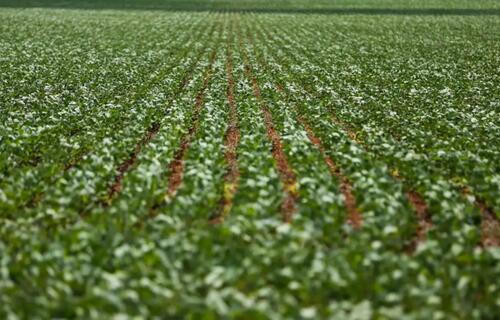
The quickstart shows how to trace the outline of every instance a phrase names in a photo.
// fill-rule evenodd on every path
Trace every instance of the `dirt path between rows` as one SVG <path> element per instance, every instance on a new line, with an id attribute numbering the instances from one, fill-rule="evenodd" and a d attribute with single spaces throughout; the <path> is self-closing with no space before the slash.
<path id="1" fill-rule="evenodd" d="M 233 206 L 233 198 L 238 188 L 238 185 L 240 174 L 237 161 L 237 148 L 240 138 L 240 132 L 238 128 L 238 121 L 237 108 L 234 95 L 234 85 L 232 61 L 232 53 L 229 47 L 228 49 L 226 63 L 226 69 L 228 85 L 227 88 L 227 99 L 229 106 L 229 125 L 225 137 L 225 145 L 226 151 L 224 156 L 228 167 L 224 179 L 223 195 L 219 204 L 218 212 L 216 214 L 209 222 L 216 224 L 222 222 L 225 217 L 229 214 Z"/>

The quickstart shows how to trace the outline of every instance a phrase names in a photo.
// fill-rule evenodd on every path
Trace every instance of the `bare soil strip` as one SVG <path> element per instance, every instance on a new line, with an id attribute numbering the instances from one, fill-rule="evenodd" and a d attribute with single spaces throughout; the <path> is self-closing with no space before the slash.
<path id="1" fill-rule="evenodd" d="M 416 191 L 413 190 L 406 193 L 406 197 L 416 213 L 418 220 L 418 226 L 415 238 L 410 246 L 414 248 L 409 251 L 413 251 L 420 242 L 425 240 L 426 234 L 431 227 L 432 226 L 427 204 L 425 202 L 424 198 Z M 355 209 L 355 199 L 352 195 L 352 185 L 345 180 L 345 178 L 341 179 L 341 190 L 343 193 L 346 200 L 346 206 L 348 212 L 353 212 L 353 216 L 349 213 L 349 217 L 353 219 L 351 223 L 355 223 L 356 219 L 361 218 L 360 214 L 357 215 L 348 207 L 353 205 Z M 340 119 L 334 114 L 332 113 L 330 117 L 333 123 L 343 130 L 348 137 L 353 141 L 367 149 L 368 147 L 364 142 L 359 139 L 357 133 L 347 124 Z M 303 88 L 311 94 L 311 89 L 306 86 Z M 393 174 L 394 179 L 400 180 L 398 176 Z M 359 219 L 360 225 L 363 219 Z M 352 196 L 348 196 L 349 193 Z M 309 130 L 307 131 L 313 132 Z"/>
<path id="2" fill-rule="evenodd" d="M 481 223 L 481 243 L 483 247 L 496 247 L 500 246 L 500 222 L 492 208 L 490 208 L 484 200 L 479 197 L 475 196 L 475 205 L 479 208 L 481 215 L 482 220 Z M 466 187 L 462 189 L 462 193 L 466 196 L 472 194 L 471 190 Z"/>
<path id="3" fill-rule="evenodd" d="M 162 126 L 158 123 L 154 122 L 151 127 L 145 132 L 145 136 L 137 143 L 129 158 L 127 159 L 118 166 L 118 173 L 113 180 L 114 182 L 109 186 L 106 198 L 100 201 L 101 205 L 105 207 L 110 205 L 115 196 L 122 190 L 122 181 L 125 173 L 131 169 L 135 163 L 142 147 L 150 142 Z M 63 168 L 63 172 L 68 172 L 78 164 L 91 150 L 80 150 L 77 154 L 66 163 Z M 179 87 L 175 91 L 174 96 L 181 92 L 187 85 L 193 70 L 197 63 L 193 63 L 185 74 L 184 74 Z M 36 193 L 27 203 L 26 207 L 31 208 L 35 208 L 42 200 L 44 196 L 43 192 Z M 201 50 L 196 57 L 196 62 L 198 62 L 201 55 L 203 54 Z M 80 215 L 85 215 L 85 212 Z M 171 100 L 169 100 L 168 105 Z M 86 212 L 87 210 L 82 211 Z"/>
<path id="4" fill-rule="evenodd" d="M 323 156 L 324 160 L 328 167 L 332 175 L 338 177 L 341 183 L 340 189 L 344 197 L 346 207 L 348 216 L 347 217 L 348 223 L 352 225 L 353 228 L 358 229 L 362 226 L 362 216 L 357 207 L 355 198 L 352 191 L 352 185 L 348 179 L 342 173 L 339 167 L 335 163 L 331 157 L 326 154 L 325 149 L 320 139 L 315 135 L 313 131 L 310 127 L 306 120 L 299 116 L 298 120 L 305 129 L 308 137 L 311 142 L 317 147 Z"/>
<path id="5" fill-rule="evenodd" d="M 137 157 L 143 146 L 147 145 L 156 135 L 161 128 L 161 124 L 154 122 L 150 129 L 146 131 L 144 136 L 136 145 L 129 158 L 122 162 L 118 168 L 118 174 L 115 176 L 114 181 L 108 189 L 107 198 L 97 201 L 97 203 L 104 207 L 108 207 L 116 196 L 122 189 L 122 181 L 126 172 L 131 169 L 137 160 Z M 196 62 L 191 65 L 183 76 L 182 80 L 172 96 L 175 96 L 181 92 L 185 87 L 202 53 L 201 50 L 196 59 Z M 92 204 L 80 211 L 80 215 L 83 219 L 88 215 L 93 206 Z M 170 98 L 166 104 L 169 105 L 172 100 Z"/>
<path id="6" fill-rule="evenodd" d="M 360 212 L 357 208 L 355 196 L 353 194 L 352 189 L 352 185 L 348 179 L 342 173 L 339 167 L 335 163 L 331 157 L 327 155 L 324 147 L 319 137 L 316 136 L 307 121 L 300 115 L 297 120 L 304 128 L 310 141 L 316 146 L 321 153 L 328 168 L 331 174 L 339 179 L 341 183 L 340 185 L 340 189 L 344 197 L 345 205 L 348 214 L 347 218 L 348 222 L 353 228 L 358 229 L 362 226 L 362 216 Z M 277 90 L 283 93 L 284 91 L 281 85 L 276 85 Z"/>
<path id="7" fill-rule="evenodd" d="M 151 126 L 145 133 L 143 137 L 136 145 L 129 158 L 122 162 L 118 168 L 118 172 L 108 190 L 107 197 L 102 202 L 102 206 L 109 206 L 112 201 L 117 194 L 121 192 L 122 188 L 122 181 L 125 175 L 133 166 L 136 163 L 138 154 L 141 152 L 142 147 L 146 145 L 154 138 L 161 128 L 161 124 L 155 121 Z M 186 86 L 197 63 L 192 63 L 186 73 L 183 76 L 179 86 L 176 89 L 173 96 L 174 96 L 181 92 Z M 202 52 L 200 51 L 195 60 L 198 61 L 200 56 L 201 56 Z M 170 104 L 171 99 L 170 98 L 167 104 Z"/>
<path id="8" fill-rule="evenodd" d="M 419 243 L 425 241 L 427 232 L 432 226 L 430 215 L 428 208 L 428 206 L 423 197 L 417 190 L 411 190 L 406 192 L 406 197 L 413 209 L 418 219 L 418 224 L 416 233 L 406 250 L 409 254 L 413 254 Z M 334 115 L 332 115 L 331 120 L 336 124 L 346 133 L 351 140 L 362 146 L 366 149 L 369 147 L 357 137 L 357 133 L 353 131 L 350 127 Z M 391 176 L 397 180 L 401 180 L 397 173 L 391 172 Z"/>
<path id="9" fill-rule="evenodd" d="M 429 214 L 428 207 L 426 203 L 421 194 L 416 191 L 411 190 L 411 191 L 406 192 L 406 196 L 413 208 L 417 216 L 418 222 L 416 233 L 412 240 L 406 249 L 408 254 L 413 254 L 420 243 L 423 243 L 426 239 L 427 233 L 432 226 L 431 219 Z"/>
<path id="10" fill-rule="evenodd" d="M 410 190 L 405 193 L 406 197 L 416 215 L 418 222 L 416 233 L 405 250 L 410 255 L 414 253 L 419 244 L 425 241 L 427 233 L 432 226 L 431 218 L 426 201 L 418 191 L 414 190 Z M 333 123 L 339 126 L 347 135 L 351 140 L 367 149 L 368 147 L 365 143 L 358 138 L 357 133 L 346 124 L 334 115 L 332 115 L 331 118 Z M 394 172 L 391 172 L 391 176 L 395 179 L 399 181 L 401 180 L 398 174 Z"/>
<path id="11" fill-rule="evenodd" d="M 113 181 L 114 181 L 109 187 L 107 197 L 103 205 L 108 206 L 116 194 L 122 190 L 122 181 L 125 175 L 133 166 L 136 163 L 138 154 L 141 152 L 142 147 L 146 145 L 155 137 L 158 132 L 160 128 L 160 124 L 155 121 L 145 133 L 144 137 L 136 144 L 129 158 L 122 162 L 118 168 L 118 172 Z"/>
<path id="12" fill-rule="evenodd" d="M 253 92 L 260 104 L 268 137 L 272 144 L 272 154 L 277 164 L 277 168 L 280 174 L 281 179 L 284 186 L 285 196 L 281 205 L 281 212 L 284 222 L 290 223 L 297 208 L 296 204 L 299 198 L 297 188 L 297 183 L 295 175 L 291 167 L 288 162 L 281 142 L 281 138 L 274 125 L 271 113 L 268 108 L 263 102 L 259 86 L 257 81 L 253 74 L 252 70 L 248 63 L 248 60 L 244 52 L 245 73 L 252 82 Z"/>
<path id="13" fill-rule="evenodd" d="M 187 133 L 182 137 L 180 147 L 176 151 L 173 159 L 169 165 L 170 171 L 170 176 L 168 184 L 167 193 L 166 197 L 171 198 L 174 196 L 178 188 L 182 182 L 184 169 L 184 157 L 188 149 L 193 138 L 197 132 L 199 127 L 199 117 L 202 109 L 203 101 L 203 95 L 205 87 L 205 83 L 204 86 L 201 90 L 197 95 L 195 105 L 195 109 L 192 116 L 191 121 L 191 125 L 189 128 Z"/>
<path id="14" fill-rule="evenodd" d="M 418 227 L 414 238 L 407 249 L 407 253 L 413 253 L 419 244 L 425 241 L 427 233 L 432 226 L 431 217 L 426 203 L 422 195 L 415 190 L 411 190 L 405 193 L 407 198 L 412 206 L 418 218 Z M 481 242 L 484 247 L 494 246 L 496 247 L 500 246 L 500 222 L 493 210 L 489 207 L 485 201 L 476 195 L 473 196 L 476 198 L 475 205 L 480 211 L 482 218 L 481 228 L 482 234 L 482 238 Z M 332 121 L 344 130 L 352 140 L 363 146 L 366 150 L 367 146 L 357 138 L 357 134 L 347 125 L 335 116 L 332 116 Z M 465 195 L 471 194 L 471 192 L 468 188 L 464 188 L 461 192 Z M 400 180 L 400 177 L 396 174 L 391 174 L 395 179 Z"/>
<path id="15" fill-rule="evenodd" d="M 198 130 L 200 121 L 200 115 L 202 110 L 205 92 L 212 74 L 213 63 L 215 59 L 217 51 L 213 50 L 210 59 L 209 67 L 207 69 L 204 76 L 202 88 L 198 92 L 195 101 L 195 107 L 190 122 L 190 126 L 187 133 L 181 138 L 181 142 L 179 147 L 175 152 L 172 160 L 169 165 L 169 169 L 170 173 L 168 183 L 167 191 L 163 200 L 152 207 L 149 213 L 150 218 L 157 215 L 157 209 L 164 205 L 176 195 L 178 189 L 182 183 L 184 171 L 184 157 L 188 150 L 190 145 Z"/>
<path id="16" fill-rule="evenodd" d="M 482 216 L 481 228 L 482 234 L 481 240 L 484 247 L 500 247 L 500 222 L 493 211 L 481 200 L 477 200 L 476 204 L 480 209 Z"/>
<path id="17" fill-rule="evenodd" d="M 240 132 L 238 128 L 238 122 L 237 109 L 234 96 L 234 83 L 231 56 L 231 51 L 228 49 L 226 66 L 228 86 L 227 89 L 227 99 L 230 107 L 229 114 L 229 125 L 225 137 L 225 143 L 226 151 L 224 156 L 228 167 L 224 180 L 223 194 L 220 202 L 218 211 L 214 217 L 210 219 L 210 223 L 215 224 L 222 223 L 224 219 L 229 213 L 233 205 L 233 198 L 238 188 L 238 185 L 240 174 L 237 161 L 237 148 L 240 138 Z"/>
<path id="18" fill-rule="evenodd" d="M 310 141 L 319 149 L 332 175 L 333 175 L 340 179 L 341 184 L 340 189 L 344 197 L 346 207 L 348 216 L 347 217 L 348 223 L 355 229 L 359 229 L 362 224 L 362 216 L 357 208 L 355 196 L 353 194 L 352 189 L 352 185 L 348 179 L 342 173 L 339 167 L 335 163 L 332 158 L 327 155 L 324 147 L 321 141 L 314 133 L 307 122 L 303 117 L 299 116 L 297 120 L 304 128 Z M 284 94 L 284 88 L 280 84 L 276 84 L 276 90 Z M 266 64 L 259 59 L 262 66 Z M 252 39 L 248 34 L 250 40 L 253 43 Z"/>
<path id="19" fill-rule="evenodd" d="M 419 243 L 425 241 L 427 233 L 432 226 L 431 217 L 426 203 L 422 195 L 415 190 L 406 191 L 406 197 L 416 213 L 418 220 L 418 227 L 414 238 L 406 250 L 411 254 L 416 249 Z M 474 195 L 476 199 L 475 206 L 478 207 L 482 215 L 482 221 L 481 225 L 482 233 L 482 244 L 484 247 L 493 246 L 500 246 L 500 222 L 491 208 L 487 204 L 485 201 L 476 195 Z M 332 122 L 338 125 L 347 134 L 349 138 L 365 148 L 365 150 L 368 146 L 358 138 L 357 133 L 348 125 L 334 115 L 332 115 L 331 118 Z M 393 178 L 400 180 L 400 177 L 396 174 L 392 174 Z M 470 194 L 470 190 L 464 190 L 463 194 Z M 393 137 L 397 140 L 398 140 L 398 137 Z"/>
<path id="20" fill-rule="evenodd" d="M 242 48 L 242 37 L 240 33 L 238 33 L 239 48 L 242 52 L 242 56 L 244 61 L 244 68 L 246 76 L 251 80 L 254 95 L 260 103 L 261 111 L 263 113 L 264 123 L 268 137 L 272 144 L 272 155 L 277 164 L 277 168 L 282 182 L 284 186 L 285 195 L 280 209 L 283 220 L 286 223 L 291 223 L 293 214 L 297 211 L 297 203 L 299 199 L 298 186 L 294 172 L 287 159 L 281 143 L 281 137 L 275 128 L 271 113 L 263 101 L 258 83 L 249 64 L 247 54 Z"/>

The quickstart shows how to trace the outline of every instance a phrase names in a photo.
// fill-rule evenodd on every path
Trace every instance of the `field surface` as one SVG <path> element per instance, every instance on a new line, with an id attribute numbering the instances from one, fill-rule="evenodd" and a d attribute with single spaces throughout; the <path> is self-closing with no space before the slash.
<path id="1" fill-rule="evenodd" d="M 0 0 L 0 319 L 80 318 L 85 319 L 167 318 L 224 319 L 499 319 L 500 313 L 500 1 L 262 1 L 60 0 L 16 1 Z"/>

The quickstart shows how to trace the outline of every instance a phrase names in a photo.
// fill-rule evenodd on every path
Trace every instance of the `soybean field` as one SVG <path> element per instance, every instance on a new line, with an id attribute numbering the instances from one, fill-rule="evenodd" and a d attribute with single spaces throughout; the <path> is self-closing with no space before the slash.
<path id="1" fill-rule="evenodd" d="M 499 319 L 500 309 L 500 2 L 451 0 L 279 1 L 76 0 L 0 1 L 0 319 L 16 319 Z"/>

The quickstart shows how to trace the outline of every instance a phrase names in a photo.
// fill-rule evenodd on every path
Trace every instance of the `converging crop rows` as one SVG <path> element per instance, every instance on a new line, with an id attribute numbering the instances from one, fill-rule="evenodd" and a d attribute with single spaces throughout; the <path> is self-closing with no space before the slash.
<path id="1" fill-rule="evenodd" d="M 498 16 L 370 15 L 365 16 L 263 13 L 28 9 L 2 9 L 0 19 L 0 316 L 94 318 L 124 314 L 153 317 L 272 319 L 306 318 L 371 319 L 493 319 L 499 313 L 500 243 L 500 20 Z"/>

